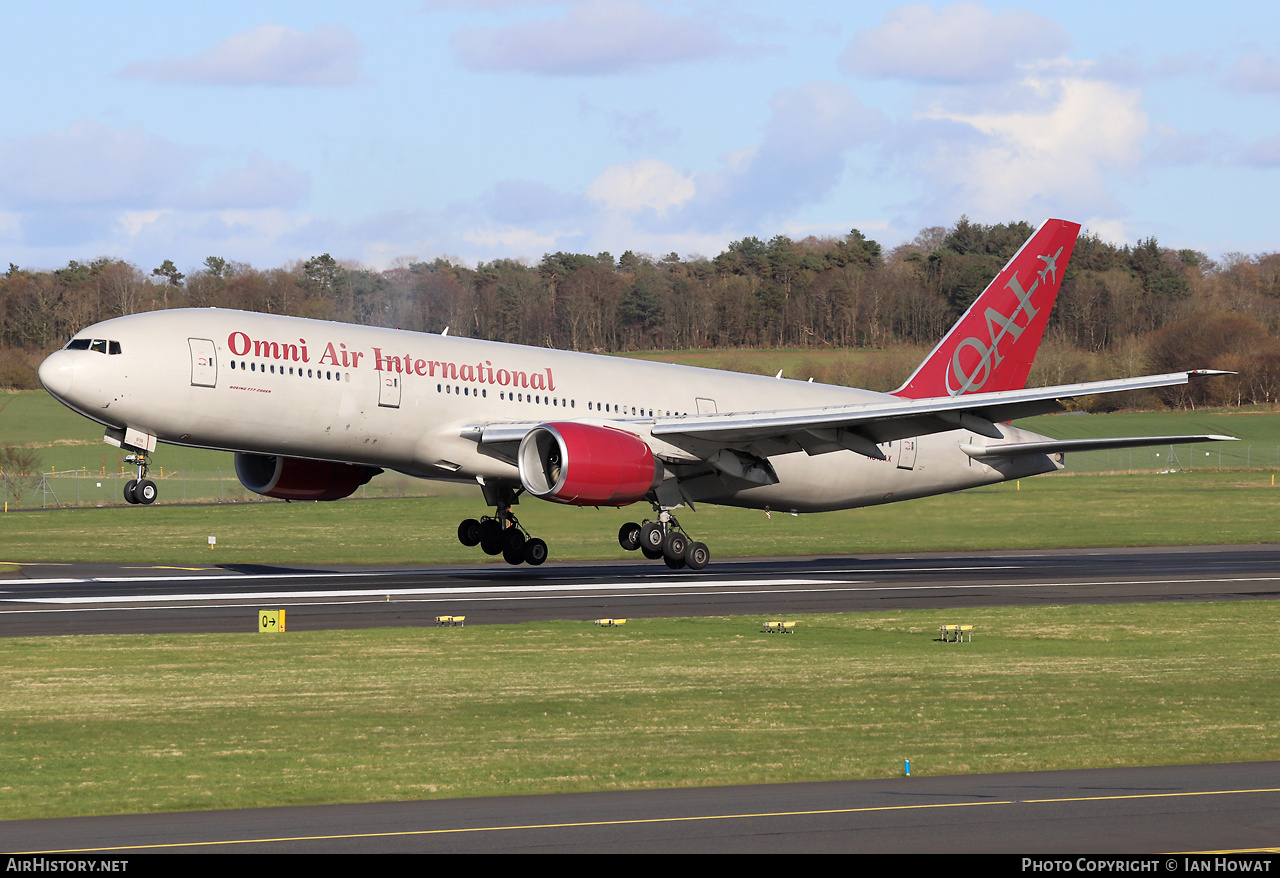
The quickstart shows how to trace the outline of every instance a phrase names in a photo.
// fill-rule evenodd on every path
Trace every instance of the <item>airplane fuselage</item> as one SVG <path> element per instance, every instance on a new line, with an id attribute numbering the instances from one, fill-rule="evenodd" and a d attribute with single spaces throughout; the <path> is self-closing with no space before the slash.
<path id="1" fill-rule="evenodd" d="M 79 332 L 72 344 L 89 340 L 93 347 L 58 351 L 40 369 L 47 387 L 67 405 L 111 429 L 140 431 L 164 443 L 382 467 L 429 479 L 520 485 L 518 469 L 508 460 L 485 453 L 466 429 L 473 425 L 574 421 L 618 428 L 643 438 L 672 470 L 696 458 L 650 434 L 655 420 L 714 412 L 766 412 L 807 407 L 852 406 L 882 402 L 894 397 L 858 389 L 612 357 L 282 316 L 216 309 L 188 309 L 144 313 L 105 321 Z M 745 487 L 736 481 L 701 480 L 693 500 L 776 510 L 822 511 L 898 501 L 1060 469 L 1061 461 L 1042 456 L 983 463 L 960 451 L 960 445 L 987 442 L 963 429 L 882 443 L 883 461 L 845 449 L 812 455 L 800 450 L 771 457 L 778 483 Z M 1024 441 L 1041 437 L 1001 424 L 1005 438 Z M 117 344 L 101 352 L 93 339 Z"/>

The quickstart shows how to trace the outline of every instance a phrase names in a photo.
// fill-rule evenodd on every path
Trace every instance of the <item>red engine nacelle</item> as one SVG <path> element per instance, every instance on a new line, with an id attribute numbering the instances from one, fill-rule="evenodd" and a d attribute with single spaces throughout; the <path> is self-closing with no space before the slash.
<path id="1" fill-rule="evenodd" d="M 540 498 L 557 502 L 585 506 L 625 506 L 642 499 L 660 479 L 661 468 L 648 445 L 636 435 L 618 429 L 567 422 L 542 424 L 530 430 L 521 442 L 518 454 L 518 467 L 522 483 L 528 492 Z"/>
<path id="2" fill-rule="evenodd" d="M 235 456 L 235 467 L 238 478 L 246 488 L 262 495 L 289 500 L 326 501 L 347 497 L 383 470 L 378 468 L 352 464 L 237 452 Z"/>

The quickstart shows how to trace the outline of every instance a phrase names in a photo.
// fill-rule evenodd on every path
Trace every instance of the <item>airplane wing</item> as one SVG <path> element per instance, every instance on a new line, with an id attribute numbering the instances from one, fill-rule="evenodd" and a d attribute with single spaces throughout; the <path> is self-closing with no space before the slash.
<path id="1" fill-rule="evenodd" d="M 669 462 L 704 462 L 716 469 L 758 483 L 771 483 L 776 480 L 766 459 L 772 455 L 803 451 L 813 455 L 848 449 L 876 459 L 885 459 L 879 443 L 960 429 L 997 440 L 1006 438 L 995 423 L 1066 410 L 1062 399 L 1098 394 L 1181 385 L 1195 378 L 1226 373 L 1212 369 L 1133 378 L 923 399 L 905 399 L 887 396 L 883 402 L 768 411 L 689 415 L 656 419 L 648 431 L 652 437 L 683 451 L 690 459 Z M 1207 436 L 1133 437 L 1105 440 L 1068 440 L 1043 443 L 1008 443 L 964 448 L 971 457 L 985 458 L 1229 439 L 1233 437 Z M 463 429 L 462 436 L 478 443 L 482 453 L 515 464 L 520 442 L 539 422 L 510 422 L 471 425 Z"/>
<path id="2" fill-rule="evenodd" d="M 1005 438 L 995 423 L 1066 410 L 1061 400 L 1074 397 L 1180 385 L 1199 377 L 1224 373 L 1210 369 L 1134 378 L 923 399 L 893 398 L 874 403 L 763 412 L 714 414 L 658 419 L 651 434 L 704 459 L 723 447 L 741 448 L 761 457 L 801 450 L 814 455 L 844 448 L 878 458 L 883 457 L 876 444 L 962 428 L 994 440 Z"/>

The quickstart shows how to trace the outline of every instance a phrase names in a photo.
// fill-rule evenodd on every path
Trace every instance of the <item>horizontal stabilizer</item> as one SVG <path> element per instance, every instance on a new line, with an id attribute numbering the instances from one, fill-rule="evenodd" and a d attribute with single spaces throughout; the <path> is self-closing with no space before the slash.
<path id="1" fill-rule="evenodd" d="M 968 444 L 961 444 L 960 449 L 971 458 L 981 460 L 1004 458 L 1033 454 L 1050 454 L 1183 444 L 1216 441 L 1237 441 L 1236 437 L 1217 435 L 1183 435 L 1179 436 L 1126 437 L 1066 440 L 994 444 L 984 446 Z"/>

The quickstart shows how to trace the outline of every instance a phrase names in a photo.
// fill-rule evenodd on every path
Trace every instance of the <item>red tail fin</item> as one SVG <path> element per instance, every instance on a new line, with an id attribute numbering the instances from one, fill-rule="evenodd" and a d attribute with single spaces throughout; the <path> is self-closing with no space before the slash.
<path id="1" fill-rule="evenodd" d="M 895 395 L 911 399 L 1019 389 L 1024 387 L 1079 232 L 1079 224 L 1053 219 L 1046 221 L 1020 249 Z"/>

